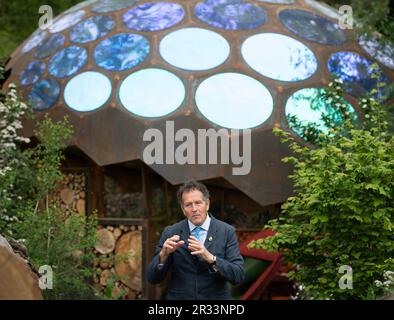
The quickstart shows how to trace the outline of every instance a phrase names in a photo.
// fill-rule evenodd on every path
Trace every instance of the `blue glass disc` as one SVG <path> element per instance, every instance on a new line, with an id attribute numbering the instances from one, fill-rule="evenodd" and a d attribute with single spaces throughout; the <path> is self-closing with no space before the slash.
<path id="1" fill-rule="evenodd" d="M 359 43 L 368 54 L 387 67 L 394 70 L 394 47 L 387 44 L 380 44 L 376 38 L 372 37 L 367 39 L 365 36 L 360 36 Z"/>
<path id="2" fill-rule="evenodd" d="M 341 15 L 340 15 L 338 10 L 333 7 L 332 7 L 327 4 L 326 3 L 313 0 L 304 0 L 306 4 L 313 8 L 317 10 L 321 13 L 329 17 L 338 21 L 340 19 Z"/>
<path id="3" fill-rule="evenodd" d="M 256 5 L 240 0 L 205 0 L 205 1 L 198 3 L 195 8 L 195 13 L 198 18 L 209 25 L 217 28 L 231 30 L 246 30 L 258 28 L 266 21 L 267 16 L 264 10 Z"/>
<path id="4" fill-rule="evenodd" d="M 54 79 L 44 79 L 35 84 L 30 92 L 28 96 L 28 100 L 34 110 L 38 111 L 45 110 L 49 108 L 56 102 L 59 97 L 60 93 L 60 86 L 58 82 Z"/>
<path id="5" fill-rule="evenodd" d="M 73 74 L 80 70 L 86 63 L 88 55 L 87 54 L 87 50 L 84 48 L 76 46 L 69 46 L 59 52 L 54 56 L 50 60 L 48 69 L 50 74 L 56 77 L 64 78 Z"/>
<path id="6" fill-rule="evenodd" d="M 59 17 L 55 19 L 53 23 L 48 29 L 51 33 L 55 33 L 60 32 L 78 23 L 85 16 L 85 12 L 84 10 L 80 10 L 78 11 L 69 13 L 65 15 Z"/>
<path id="7" fill-rule="evenodd" d="M 45 70 L 45 63 L 44 63 L 40 61 L 34 61 L 30 63 L 29 63 L 25 69 L 22 72 L 20 76 L 20 84 L 23 86 L 29 85 L 34 83 L 37 82 Z"/>
<path id="8" fill-rule="evenodd" d="M 312 76 L 316 71 L 318 66 L 316 57 L 310 49 L 300 42 L 290 37 L 281 34 L 271 33 L 260 33 L 252 36 L 246 39 L 242 46 L 242 55 L 249 66 L 264 76 L 277 80 L 284 81 L 297 81 L 304 80 Z"/>
<path id="9" fill-rule="evenodd" d="M 294 0 L 258 0 L 256 1 L 262 2 L 276 4 L 292 4 L 296 1 Z"/>
<path id="10" fill-rule="evenodd" d="M 115 11 L 120 10 L 129 6 L 131 6 L 138 2 L 138 0 L 100 0 L 92 6 L 92 11 L 96 13 L 106 13 Z"/>
<path id="11" fill-rule="evenodd" d="M 289 9 L 288 10 L 284 10 L 279 13 L 279 19 L 286 27 L 288 29 L 295 34 L 305 39 L 326 45 L 342 45 L 346 40 L 345 34 L 338 24 L 335 24 L 322 17 L 306 11 Z"/>
<path id="12" fill-rule="evenodd" d="M 386 100 L 390 95 L 390 89 L 388 85 L 390 85 L 390 81 L 387 76 L 383 74 L 381 69 L 378 67 L 377 71 L 382 73 L 379 79 L 370 78 L 374 72 L 371 66 L 373 62 L 365 58 L 354 52 L 338 52 L 333 54 L 332 54 L 328 62 L 328 68 L 332 75 L 340 79 L 344 82 L 344 89 L 350 94 L 356 97 L 361 97 L 365 95 L 375 88 L 379 91 L 374 97 L 380 100 Z M 377 83 L 386 83 L 388 86 L 381 88 L 377 88 Z"/>
<path id="13" fill-rule="evenodd" d="M 65 38 L 62 34 L 54 34 L 56 35 L 52 35 L 47 39 L 39 46 L 37 48 L 36 53 L 36 57 L 41 59 L 49 56 L 53 54 L 64 44 Z"/>
<path id="14" fill-rule="evenodd" d="M 340 111 L 335 108 L 329 103 L 324 95 L 326 93 L 326 89 L 320 88 L 306 88 L 297 91 L 291 95 L 287 102 L 285 111 L 287 120 L 289 122 L 289 116 L 296 116 L 301 125 L 312 125 L 312 124 L 325 133 L 328 133 L 328 128 L 322 118 L 323 115 L 328 116 L 333 120 L 336 125 L 342 124 L 344 120 Z M 342 98 L 340 102 L 346 104 L 348 113 L 353 115 L 353 119 L 357 120 L 357 115 L 353 107 L 347 101 Z M 297 135 L 301 136 L 302 132 L 298 128 L 294 127 L 289 123 L 290 127 Z"/>
<path id="15" fill-rule="evenodd" d="M 126 12 L 123 16 L 123 22 L 128 28 L 140 31 L 156 31 L 169 28 L 175 25 L 181 21 L 185 14 L 183 7 L 178 4 L 170 2 L 148 2 L 140 5 Z"/>
<path id="16" fill-rule="evenodd" d="M 22 49 L 22 52 L 25 53 L 29 52 L 31 50 L 38 45 L 43 41 L 47 34 L 46 31 L 44 31 L 40 29 L 39 29 L 35 31 L 26 43 Z"/>
<path id="17" fill-rule="evenodd" d="M 150 47 L 148 40 L 143 36 L 135 34 L 128 34 L 124 33 L 113 36 L 102 41 L 98 44 L 94 51 L 94 60 L 99 67 L 112 71 L 121 71 L 133 68 L 144 60 L 149 55 Z"/>
<path id="18" fill-rule="evenodd" d="M 98 1 L 99 0 L 88 0 L 81 2 L 75 5 L 63 13 L 66 13 L 64 14 L 72 12 L 77 11 L 86 7 Z"/>
<path id="19" fill-rule="evenodd" d="M 93 16 L 81 22 L 73 28 L 70 32 L 70 41 L 77 43 L 86 43 L 97 39 L 104 36 L 110 32 L 116 25 L 114 19 L 110 16 Z"/>

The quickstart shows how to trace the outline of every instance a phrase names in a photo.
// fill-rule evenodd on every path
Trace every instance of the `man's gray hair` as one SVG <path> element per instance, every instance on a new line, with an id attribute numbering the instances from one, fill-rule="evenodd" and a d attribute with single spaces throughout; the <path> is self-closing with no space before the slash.
<path id="1" fill-rule="evenodd" d="M 200 191 L 203 195 L 204 201 L 208 201 L 210 196 L 207 187 L 203 184 L 199 182 L 195 181 L 189 181 L 185 183 L 179 188 L 179 189 L 177 193 L 177 198 L 179 203 L 182 208 L 183 206 L 182 199 L 183 193 L 187 193 L 196 190 Z"/>

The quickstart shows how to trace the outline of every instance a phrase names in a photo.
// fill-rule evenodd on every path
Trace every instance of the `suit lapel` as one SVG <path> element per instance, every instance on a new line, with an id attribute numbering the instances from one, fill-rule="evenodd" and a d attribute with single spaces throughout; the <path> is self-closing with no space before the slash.
<path id="1" fill-rule="evenodd" d="M 190 234 L 190 232 L 188 224 L 188 221 L 189 220 L 185 219 L 182 224 L 180 230 L 180 239 L 185 241 L 186 244 L 188 238 Z"/>
<path id="2" fill-rule="evenodd" d="M 211 215 L 210 214 L 211 220 L 209 228 L 206 239 L 204 243 L 205 248 L 208 249 L 218 240 L 216 236 L 217 234 L 217 220 Z"/>

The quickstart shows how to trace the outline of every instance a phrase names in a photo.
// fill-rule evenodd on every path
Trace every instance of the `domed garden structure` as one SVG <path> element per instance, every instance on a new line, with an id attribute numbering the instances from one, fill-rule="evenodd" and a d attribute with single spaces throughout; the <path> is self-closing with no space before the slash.
<path id="1" fill-rule="evenodd" d="M 63 201 L 69 198 L 67 191 L 75 187 L 80 195 L 64 205 L 79 206 L 81 212 L 97 209 L 104 224 L 142 230 L 142 270 L 152 254 L 154 239 L 161 226 L 171 221 L 176 205 L 173 195 L 176 185 L 190 179 L 206 181 L 212 191 L 213 209 L 218 216 L 236 225 L 240 231 L 261 227 L 269 216 L 277 214 L 279 206 L 292 194 L 292 185 L 288 177 L 292 168 L 280 160 L 290 152 L 271 131 L 276 126 L 300 134 L 288 123 L 289 116 L 295 115 L 303 122 L 315 122 L 325 129 L 319 117 L 332 111 L 325 101 L 313 102 L 318 94 L 336 77 L 343 81 L 350 112 L 359 118 L 363 116 L 356 100 L 370 91 L 378 81 L 391 84 L 394 79 L 394 50 L 378 51 L 376 42 L 357 38 L 354 30 L 340 28 L 338 24 L 339 14 L 333 9 L 314 0 L 183 0 L 174 1 L 90 0 L 78 4 L 57 17 L 49 28 L 35 31 L 12 55 L 6 66 L 6 86 L 13 82 L 18 84 L 21 94 L 37 114 L 36 120 L 26 120 L 23 131 L 25 136 L 33 137 L 34 122 L 48 114 L 56 120 L 68 115 L 75 133 L 70 141 L 64 168 L 70 177 L 63 188 Z M 190 129 L 196 137 L 199 129 L 225 129 L 230 140 L 239 132 L 250 128 L 251 165 L 249 174 L 234 176 L 232 164 L 212 164 L 198 161 L 151 163 L 144 162 L 144 132 L 154 128 L 173 136 L 181 129 Z M 375 98 L 389 102 L 393 101 L 387 88 L 380 88 Z M 371 79 L 371 65 L 377 61 L 381 79 Z M 148 293 L 144 281 L 134 289 Z"/>

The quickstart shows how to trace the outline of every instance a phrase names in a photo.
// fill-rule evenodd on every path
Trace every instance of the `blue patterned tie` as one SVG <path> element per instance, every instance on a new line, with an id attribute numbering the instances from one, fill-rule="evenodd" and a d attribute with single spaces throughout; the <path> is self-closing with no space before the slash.
<path id="1" fill-rule="evenodd" d="M 202 227 L 198 226 L 194 228 L 191 233 L 197 240 L 201 242 L 201 236 L 200 231 L 204 230 L 203 229 Z"/>

